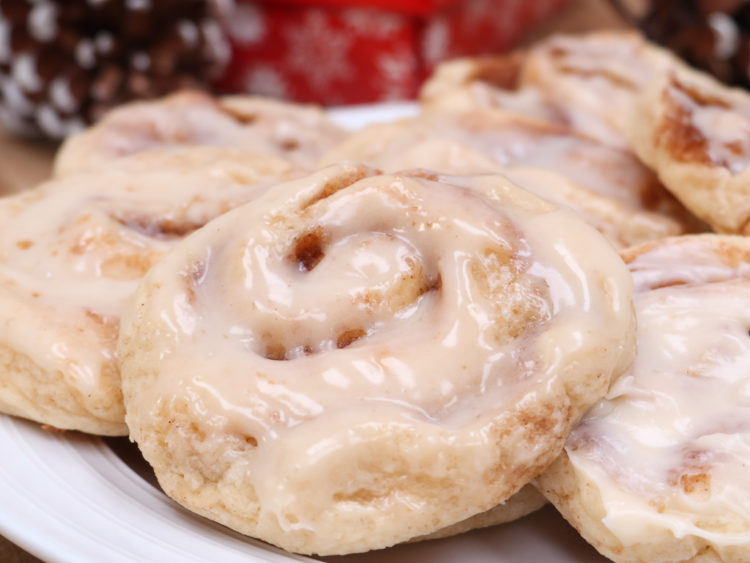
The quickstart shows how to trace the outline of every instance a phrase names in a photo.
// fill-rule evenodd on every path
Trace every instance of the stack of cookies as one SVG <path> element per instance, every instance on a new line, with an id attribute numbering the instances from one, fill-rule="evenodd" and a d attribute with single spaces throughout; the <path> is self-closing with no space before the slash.
<path id="1" fill-rule="evenodd" d="M 244 97 L 217 99 L 190 92 L 122 107 L 62 145 L 53 180 L 0 202 L 0 355 L 0 410 L 52 427 L 104 435 L 129 435 L 152 466 L 165 493 L 198 514 L 293 553 L 328 555 L 361 552 L 514 520 L 550 501 L 587 541 L 614 561 L 750 561 L 750 253 L 750 94 L 727 88 L 631 32 L 552 38 L 513 54 L 445 63 L 424 87 L 418 116 L 349 132 L 337 127 L 317 108 Z"/>

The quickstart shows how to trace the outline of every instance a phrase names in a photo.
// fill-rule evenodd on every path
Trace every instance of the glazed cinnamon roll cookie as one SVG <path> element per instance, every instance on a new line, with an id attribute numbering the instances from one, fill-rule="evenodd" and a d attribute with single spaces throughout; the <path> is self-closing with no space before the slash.
<path id="1" fill-rule="evenodd" d="M 112 159 L 156 148 L 180 147 L 187 145 L 205 145 L 244 148 L 254 154 L 266 154 L 287 160 L 298 166 L 310 166 L 326 151 L 344 138 L 345 132 L 328 120 L 322 110 L 315 106 L 307 106 L 248 96 L 235 96 L 216 98 L 197 92 L 181 92 L 156 101 L 141 101 L 124 105 L 108 114 L 96 125 L 66 141 L 61 148 L 55 161 L 54 172 L 57 176 L 95 167 L 106 166 Z"/>
<path id="2" fill-rule="evenodd" d="M 567 128 L 533 118 L 497 110 L 485 109 L 445 114 L 432 113 L 391 123 L 372 125 L 353 134 L 323 157 L 322 165 L 348 160 L 364 162 L 388 171 L 420 167 L 452 174 L 496 173 L 510 167 L 535 168 L 563 176 L 562 181 L 554 180 L 554 174 L 548 174 L 546 180 L 526 182 L 540 187 L 546 193 L 540 195 L 573 204 L 576 208 L 592 214 L 594 222 L 607 222 L 612 217 L 623 217 L 617 223 L 624 224 L 628 215 L 639 215 L 638 221 L 632 223 L 635 236 L 644 238 L 625 238 L 625 244 L 688 232 L 697 228 L 696 220 L 661 185 L 655 176 L 631 153 L 600 144 Z M 586 194 L 591 194 L 592 202 L 586 202 Z"/>
<path id="3" fill-rule="evenodd" d="M 750 234 L 750 96 L 745 90 L 727 88 L 707 76 L 673 74 L 652 85 L 640 102 L 632 123 L 632 144 L 641 158 L 656 171 L 664 184 L 693 213 L 707 222 L 718 232 Z"/>
<path id="4" fill-rule="evenodd" d="M 442 110 L 494 107 L 535 116 L 573 129 L 603 143 L 622 148 L 629 147 L 630 115 L 632 106 L 641 91 L 666 71 L 694 72 L 670 52 L 648 41 L 636 31 L 600 31 L 581 35 L 554 35 L 522 51 L 496 56 L 460 59 L 443 63 L 421 90 L 421 98 L 424 108 Z"/>
<path id="5" fill-rule="evenodd" d="M 680 237 L 644 245 L 624 252 L 635 282 L 635 304 L 638 323 L 638 353 L 632 368 L 615 382 L 607 397 L 597 404 L 573 431 L 560 458 L 537 480 L 541 490 L 590 543 L 606 556 L 618 562 L 750 561 L 750 378 L 747 367 L 750 356 L 750 240 L 743 237 L 711 234 Z"/>
<path id="6" fill-rule="evenodd" d="M 621 260 L 602 236 L 574 215 L 496 176 L 433 181 L 408 174 L 380 175 L 361 165 L 337 165 L 275 188 L 257 200 L 207 224 L 164 257 L 144 279 L 123 317 L 118 347 L 128 423 L 134 438 L 167 494 L 194 511 L 244 533 L 299 553 L 338 554 L 380 548 L 434 532 L 499 504 L 521 488 L 557 455 L 571 426 L 629 364 L 634 353 L 630 278 Z"/>
<path id="7" fill-rule="evenodd" d="M 53 427 L 109 435 L 127 434 L 115 350 L 120 314 L 126 298 L 134 291 L 138 281 L 159 257 L 185 235 L 217 215 L 251 199 L 264 186 L 290 174 L 291 166 L 282 160 L 265 157 L 251 158 L 247 152 L 203 147 L 161 154 L 154 152 L 123 159 L 106 170 L 70 175 L 0 202 L 0 412 L 25 417 Z"/>

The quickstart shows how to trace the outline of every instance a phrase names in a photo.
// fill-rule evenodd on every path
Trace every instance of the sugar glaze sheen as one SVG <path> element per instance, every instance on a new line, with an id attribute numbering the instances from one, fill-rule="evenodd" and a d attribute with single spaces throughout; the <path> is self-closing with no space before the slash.
<path id="1" fill-rule="evenodd" d="M 635 352 L 631 278 L 620 258 L 604 238 L 574 215 L 519 188 L 502 176 L 443 177 L 424 171 L 383 176 L 361 165 L 339 164 L 269 190 L 261 199 L 207 224 L 167 255 L 146 277 L 124 315 L 119 346 L 128 425 L 165 491 L 190 509 L 244 533 L 300 553 L 341 554 L 385 547 L 433 531 L 493 507 L 511 496 L 557 455 L 570 428 L 630 363 Z"/>

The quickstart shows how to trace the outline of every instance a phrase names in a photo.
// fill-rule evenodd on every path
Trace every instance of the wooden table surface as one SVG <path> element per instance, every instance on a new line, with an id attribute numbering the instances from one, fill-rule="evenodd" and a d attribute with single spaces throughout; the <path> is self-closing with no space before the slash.
<path id="1" fill-rule="evenodd" d="M 56 148 L 55 144 L 35 141 L 17 139 L 0 132 L 0 195 L 13 193 L 32 187 L 49 177 Z M 551 18 L 536 28 L 525 38 L 524 43 L 531 42 L 535 39 L 556 31 L 562 31 L 575 33 L 603 27 L 611 28 L 624 26 L 623 22 L 612 9 L 606 0 L 576 0 Z M 19 548 L 0 535 L 0 563 L 39 563 L 38 559 Z"/>
<path id="2" fill-rule="evenodd" d="M 11 137 L 0 130 L 0 194 L 9 194 L 31 187 L 50 176 L 51 167 L 56 148 L 55 143 L 19 139 Z"/>

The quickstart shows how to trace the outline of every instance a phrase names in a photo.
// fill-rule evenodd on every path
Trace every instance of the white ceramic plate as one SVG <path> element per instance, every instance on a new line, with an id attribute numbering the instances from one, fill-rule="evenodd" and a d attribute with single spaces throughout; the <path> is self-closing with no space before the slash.
<path id="1" fill-rule="evenodd" d="M 0 533 L 45 561 L 65 563 L 172 562 L 274 562 L 311 561 L 237 534 L 221 526 L 190 513 L 166 497 L 159 489 L 148 466 L 133 445 L 123 438 L 105 440 L 72 432 L 60 433 L 43 430 L 36 424 L 0 415 Z M 435 563 L 598 562 L 605 561 L 576 534 L 549 506 L 535 514 L 507 525 L 472 532 L 454 538 L 406 545 L 362 555 L 324 558 L 328 563 Z M 332 117 L 348 127 L 355 128 L 367 123 L 416 113 L 414 104 L 395 104 L 332 111 Z"/>

